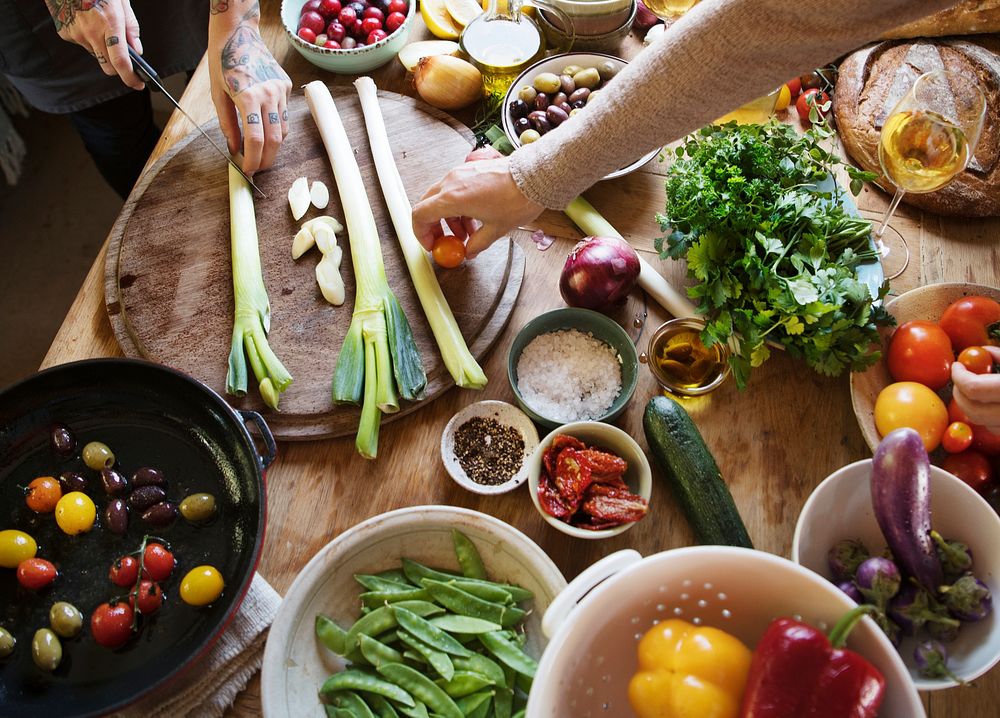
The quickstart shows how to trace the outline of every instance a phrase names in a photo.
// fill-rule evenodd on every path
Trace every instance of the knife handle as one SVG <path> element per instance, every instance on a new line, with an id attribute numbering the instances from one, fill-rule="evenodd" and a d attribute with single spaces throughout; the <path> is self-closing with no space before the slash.
<path id="1" fill-rule="evenodd" d="M 151 90 L 157 90 L 162 81 L 154 69 L 129 45 L 128 52 L 133 64 L 133 68 L 145 82 L 152 84 Z"/>

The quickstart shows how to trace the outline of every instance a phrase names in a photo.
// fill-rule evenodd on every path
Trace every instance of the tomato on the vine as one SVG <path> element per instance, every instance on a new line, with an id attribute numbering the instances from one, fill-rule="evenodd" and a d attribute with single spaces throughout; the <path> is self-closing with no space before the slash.
<path id="1" fill-rule="evenodd" d="M 162 590 L 158 584 L 147 580 L 142 580 L 137 590 L 133 589 L 129 594 L 129 605 L 134 609 L 138 609 L 139 613 L 146 615 L 154 614 L 162 605 L 164 598 Z"/>
<path id="2" fill-rule="evenodd" d="M 432 254 L 436 263 L 445 268 L 453 268 L 457 267 L 464 261 L 466 254 L 466 247 L 464 241 L 453 235 L 443 234 L 435 240 L 432 250 Z"/>
<path id="3" fill-rule="evenodd" d="M 961 350 L 956 360 L 973 374 L 985 374 L 992 373 L 994 367 L 993 356 L 984 347 L 978 346 L 971 346 Z"/>
<path id="4" fill-rule="evenodd" d="M 993 470 L 989 460 L 982 454 L 972 449 L 958 453 L 949 455 L 942 463 L 942 469 L 956 476 L 977 491 L 982 492 L 990 487 L 993 479 Z"/>
<path id="5" fill-rule="evenodd" d="M 879 394 L 874 405 L 874 416 L 877 430 L 882 437 L 898 428 L 907 427 L 914 429 L 919 433 L 927 451 L 933 451 L 940 443 L 943 434 L 948 425 L 948 412 L 943 402 L 934 391 L 922 384 L 914 382 L 897 382 L 887 386 Z"/>
<path id="6" fill-rule="evenodd" d="M 941 442 L 942 446 L 946 452 L 953 454 L 964 451 L 971 446 L 973 439 L 973 432 L 971 426 L 965 422 L 957 421 L 951 423 L 946 429 Z"/>
<path id="7" fill-rule="evenodd" d="M 155 581 L 163 581 L 169 577 L 175 566 L 175 560 L 173 555 L 162 543 L 150 542 L 145 546 L 143 558 L 143 578 Z"/>
<path id="8" fill-rule="evenodd" d="M 92 613 L 90 625 L 92 634 L 96 642 L 103 647 L 114 649 L 122 646 L 128 641 L 133 632 L 134 611 L 127 603 L 121 602 L 100 604 Z"/>
<path id="9" fill-rule="evenodd" d="M 979 296 L 961 298 L 947 307 L 939 320 L 938 324 L 949 336 L 955 350 L 960 351 L 970 346 L 996 345 L 1000 343 L 1000 303 L 990 298 Z"/>
<path id="10" fill-rule="evenodd" d="M 43 589 L 52 583 L 57 576 L 58 572 L 54 564 L 44 559 L 34 557 L 23 560 L 18 566 L 16 574 L 18 582 L 27 589 L 35 591 Z"/>
<path id="11" fill-rule="evenodd" d="M 938 326 L 932 322 L 924 321 L 909 321 L 898 327 L 892 335 L 887 354 L 887 364 L 890 374 L 895 381 L 914 381 L 936 390 L 943 388 L 950 381 L 952 363 L 954 356 L 948 335 Z"/>
<path id="12" fill-rule="evenodd" d="M 796 109 L 800 119 L 803 122 L 810 122 L 810 110 L 814 105 L 818 113 L 823 117 L 827 112 L 823 109 L 830 100 L 829 96 L 825 91 L 813 88 L 803 91 L 796 102 Z"/>
<path id="13" fill-rule="evenodd" d="M 134 586 L 138 578 L 139 562 L 134 556 L 124 556 L 115 560 L 109 571 L 109 579 L 116 585 L 122 587 L 129 587 Z"/>
<path id="14" fill-rule="evenodd" d="M 29 483 L 25 497 L 27 507 L 37 513 L 50 513 L 54 511 L 62 495 L 62 489 L 57 479 L 50 476 L 43 476 L 34 479 Z"/>

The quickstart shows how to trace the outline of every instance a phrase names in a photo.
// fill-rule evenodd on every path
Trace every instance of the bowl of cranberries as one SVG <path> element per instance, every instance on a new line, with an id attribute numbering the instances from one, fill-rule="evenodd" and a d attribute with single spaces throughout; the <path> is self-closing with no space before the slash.
<path id="1" fill-rule="evenodd" d="M 311 63 L 323 69 L 340 74 L 361 74 L 388 63 L 406 43 L 414 15 L 416 0 L 304 0 L 282 0 L 281 14 L 286 33 L 293 47 Z"/>

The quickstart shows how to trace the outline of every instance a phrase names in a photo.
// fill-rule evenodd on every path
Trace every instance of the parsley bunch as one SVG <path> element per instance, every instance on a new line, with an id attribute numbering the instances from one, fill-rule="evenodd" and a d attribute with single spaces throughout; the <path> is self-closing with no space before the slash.
<path id="1" fill-rule="evenodd" d="M 699 283 L 687 290 L 708 320 L 701 339 L 708 345 L 737 339 L 730 361 L 738 387 L 744 388 L 750 372 L 769 358 L 768 340 L 778 344 L 822 374 L 838 375 L 845 369 L 860 371 L 879 360 L 877 325 L 891 323 L 891 317 L 873 303 L 868 287 L 857 278 L 856 267 L 878 257 L 870 245 L 871 222 L 847 213 L 841 200 L 843 191 L 833 179 L 833 169 L 841 160 L 821 146 L 834 132 L 820 123 L 801 136 L 792 126 L 771 122 L 765 125 L 711 125 L 692 135 L 675 151 L 676 159 L 668 170 L 666 211 L 656 216 L 662 230 L 669 233 L 655 242 L 661 257 L 687 258 L 689 276 Z M 854 195 L 875 175 L 845 165 Z"/>

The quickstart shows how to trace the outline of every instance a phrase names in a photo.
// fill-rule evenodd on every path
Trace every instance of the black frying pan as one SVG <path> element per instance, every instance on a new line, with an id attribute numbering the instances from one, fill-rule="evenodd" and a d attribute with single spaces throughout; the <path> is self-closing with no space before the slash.
<path id="1" fill-rule="evenodd" d="M 277 453 L 274 440 L 262 418 L 254 412 L 237 412 L 209 388 L 182 374 L 155 364 L 133 360 L 92 360 L 63 365 L 40 373 L 0 393 L 0 529 L 18 528 L 31 534 L 39 544 L 38 556 L 54 562 L 61 572 L 53 585 L 36 594 L 19 587 L 13 570 L 0 568 L 0 624 L 16 636 L 16 652 L 0 663 L 0 716 L 93 716 L 121 708 L 176 675 L 211 645 L 236 611 L 252 579 L 263 539 L 266 503 L 263 473 Z M 80 458 L 60 459 L 49 446 L 50 426 L 59 421 L 74 430 L 80 446 L 94 439 L 110 445 L 127 477 L 139 466 L 159 467 L 169 479 L 168 498 L 178 502 L 190 493 L 205 491 L 216 495 L 220 512 L 205 526 L 191 526 L 180 517 L 166 529 L 152 529 L 133 516 L 126 536 L 116 536 L 100 527 L 74 538 L 60 532 L 51 514 L 38 516 L 24 505 L 23 487 L 35 477 L 74 469 L 91 479 L 87 493 L 96 501 L 99 519 L 107 501 L 96 472 L 86 468 Z M 136 549 L 147 532 L 168 540 L 179 563 L 164 587 L 167 600 L 159 613 L 145 620 L 142 632 L 122 648 L 112 652 L 95 644 L 89 630 L 90 614 L 96 606 L 123 592 L 106 578 L 113 559 Z M 85 614 L 82 635 L 63 642 L 63 662 L 54 673 L 42 672 L 31 661 L 31 640 L 36 629 L 48 626 L 48 609 L 57 600 L 69 600 Z M 193 608 L 183 603 L 177 594 L 182 576 L 192 567 L 206 563 L 218 567 L 227 585 L 221 598 L 209 607 Z M 267 451 L 261 457 L 246 424 L 256 425 Z"/>

